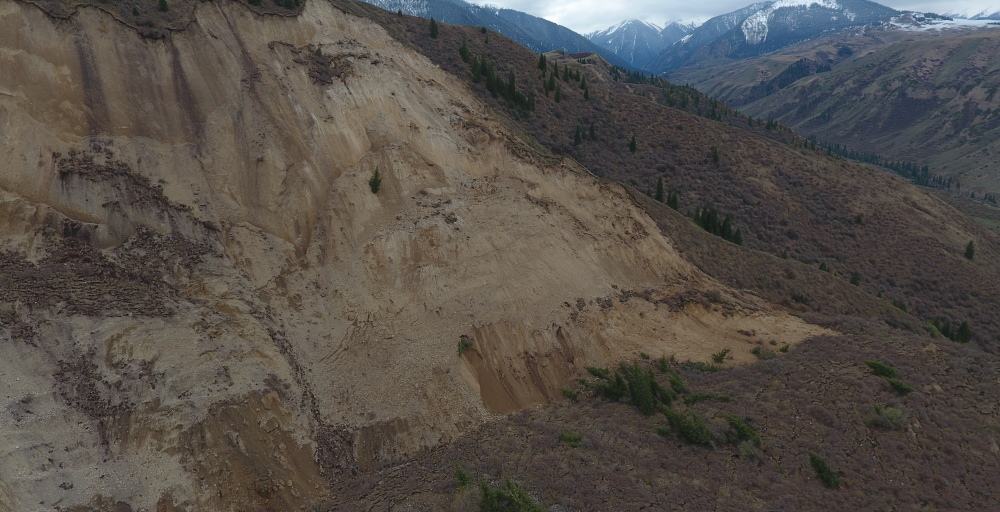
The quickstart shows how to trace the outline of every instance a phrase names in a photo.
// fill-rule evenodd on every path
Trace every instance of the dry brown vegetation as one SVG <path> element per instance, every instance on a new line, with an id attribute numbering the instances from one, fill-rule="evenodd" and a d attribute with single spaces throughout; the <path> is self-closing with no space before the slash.
<path id="1" fill-rule="evenodd" d="M 1000 371 L 995 360 L 984 361 L 976 348 L 948 343 L 930 344 L 925 339 L 885 329 L 865 334 L 816 339 L 780 357 L 743 368 L 712 373 L 680 369 L 691 394 L 725 396 L 730 401 L 704 400 L 690 406 L 717 433 L 727 428 L 722 419 L 731 415 L 748 419 L 760 434 L 760 449 L 752 451 L 721 443 L 713 449 L 687 444 L 675 436 L 656 434 L 667 423 L 663 415 L 643 416 L 633 406 L 591 398 L 518 415 L 482 429 L 407 466 L 384 470 L 341 486 L 336 494 L 346 500 L 331 510 L 352 510 L 364 506 L 374 510 L 411 509 L 448 510 L 457 496 L 454 468 L 459 467 L 475 478 L 515 478 L 547 506 L 559 505 L 568 510 L 877 510 L 899 508 L 951 510 L 981 510 L 1000 499 L 995 476 L 1000 467 L 997 457 L 995 404 L 982 398 L 998 392 L 995 380 L 981 378 Z M 904 397 L 898 397 L 863 364 L 866 357 L 889 360 L 918 390 Z M 888 430 L 865 424 L 871 409 L 889 402 L 911 413 L 901 428 Z M 825 489 L 810 465 L 810 453 L 820 455 L 839 476 L 839 490 Z M 584 440 L 578 448 L 569 449 L 558 439 L 564 431 L 577 432 Z M 670 385 L 660 373 L 661 385 Z"/>

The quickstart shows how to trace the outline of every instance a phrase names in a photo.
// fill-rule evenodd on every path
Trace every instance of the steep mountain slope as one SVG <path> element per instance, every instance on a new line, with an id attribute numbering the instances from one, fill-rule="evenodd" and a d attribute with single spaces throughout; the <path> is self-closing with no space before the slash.
<path id="1" fill-rule="evenodd" d="M 579 69 L 587 78 L 589 101 L 577 82 L 560 80 L 561 99 L 556 103 L 554 93 L 546 95 L 536 55 L 508 42 L 475 36 L 473 31 L 450 30 L 433 40 L 405 19 L 381 21 L 395 35 L 421 49 L 444 68 L 471 81 L 474 77 L 457 50 L 464 42 L 472 53 L 498 63 L 500 77 L 513 72 L 518 84 L 537 98 L 531 115 L 522 115 L 479 83 L 475 89 L 496 107 L 507 110 L 518 125 L 551 151 L 572 156 L 598 175 L 609 177 L 652 193 L 661 177 L 666 189 L 680 192 L 680 209 L 688 213 L 709 205 L 734 217 L 735 226 L 742 229 L 745 246 L 827 268 L 846 281 L 855 277 L 871 293 L 903 305 L 924 321 L 946 318 L 956 321 L 969 318 L 986 347 L 993 347 L 1000 334 L 1000 320 L 985 304 L 1000 306 L 1000 283 L 993 276 L 1000 268 L 983 256 L 970 263 L 963 255 L 970 239 L 985 252 L 997 242 L 995 233 L 988 232 L 929 192 L 912 186 L 884 170 L 850 162 L 808 147 L 802 139 L 788 140 L 765 128 L 764 123 L 735 115 L 725 123 L 712 121 L 724 108 L 682 88 L 630 83 L 597 59 L 549 56 L 550 64 Z M 700 111 L 704 117 L 693 115 L 680 108 Z M 970 290 L 976 290 L 977 300 L 969 302 Z M 791 289 L 780 290 L 790 300 Z M 636 152 L 629 150 L 634 135 Z"/>
<path id="2" fill-rule="evenodd" d="M 475 510 L 480 486 L 511 479 L 548 508 L 624 510 L 674 509 L 742 511 L 751 508 L 786 510 L 857 510 L 882 507 L 988 509 L 997 499 L 997 442 L 989 434 L 1000 422 L 1000 410 L 981 402 L 996 390 L 996 344 L 1000 330 L 995 313 L 999 296 L 996 259 L 981 254 L 971 262 L 962 257 L 963 240 L 972 235 L 978 249 L 996 255 L 999 239 L 928 193 L 877 169 L 846 162 L 783 140 L 760 124 L 731 116 L 725 125 L 666 106 L 670 104 L 716 117 L 719 112 L 704 99 L 670 88 L 620 82 L 594 58 L 568 59 L 547 55 L 561 67 L 578 67 L 587 79 L 590 100 L 572 83 L 562 82 L 561 101 L 545 95 L 536 56 L 502 40 L 481 38 L 469 30 L 448 28 L 435 40 L 410 19 L 386 19 L 367 13 L 443 67 L 471 81 L 475 76 L 457 52 L 464 42 L 473 55 L 496 62 L 501 77 L 512 71 L 520 87 L 536 94 L 535 110 L 526 116 L 481 85 L 473 85 L 486 101 L 510 114 L 510 123 L 532 134 L 552 152 L 570 154 L 595 171 L 651 191 L 661 176 L 670 190 L 680 191 L 682 212 L 712 202 L 735 215 L 752 248 L 741 247 L 707 235 L 679 213 L 649 199 L 642 202 L 689 260 L 717 279 L 754 292 L 848 334 L 843 337 L 807 341 L 784 359 L 706 375 L 679 368 L 691 391 L 689 414 L 704 418 L 721 439 L 727 416 L 745 417 L 762 432 L 762 454 L 684 444 L 659 415 L 647 418 L 625 404 L 606 404 L 582 388 L 577 403 L 525 414 L 485 427 L 447 447 L 421 456 L 413 463 L 362 476 L 338 488 L 349 500 L 334 508 Z M 957 345 L 918 326 L 934 316 L 974 318 L 975 344 Z M 876 359 L 900 366 L 899 374 L 916 382 L 916 391 L 900 396 L 864 364 Z M 841 483 L 837 490 L 823 488 L 810 457 L 828 460 Z M 884 430 L 869 416 L 887 404 L 906 417 Z M 581 125 L 587 134 L 577 145 L 574 136 Z M 629 151 L 630 134 L 636 134 L 636 152 Z"/>
<path id="3" fill-rule="evenodd" d="M 1000 240 L 936 198 L 888 174 L 806 149 L 797 137 L 767 130 L 687 89 L 634 82 L 596 57 L 546 56 L 587 79 L 559 78 L 560 99 L 544 90 L 538 55 L 498 35 L 446 25 L 431 39 L 426 21 L 343 0 L 310 0 L 299 11 L 234 3 L 173 0 L 178 30 L 167 30 L 161 11 L 137 11 L 138 27 L 109 4 L 0 2 L 0 103 L 0 351 L 0 378 L 10 386 L 0 398 L 0 512 L 60 509 L 74 512 L 300 510 L 479 510 L 492 485 L 511 477 L 551 509 L 628 510 L 862 509 L 870 506 L 987 509 L 999 498 L 997 444 L 996 369 Z M 654 368 L 657 382 L 644 388 L 690 418 L 705 417 L 709 446 L 685 446 L 663 416 L 604 401 L 577 380 L 634 359 L 628 392 Z M 660 177 L 681 194 L 682 212 L 711 203 L 735 216 L 746 237 L 744 247 L 711 235 L 674 210 L 643 195 Z M 972 322 L 972 343 L 954 343 L 924 325 L 936 316 Z M 843 484 L 825 490 L 815 477 L 810 453 L 827 459 Z M 866 360 L 894 364 L 895 381 L 872 375 Z M 976 241 L 977 258 L 962 256 L 968 240 Z M 903 415 L 868 417 L 887 406 Z M 528 110 L 512 91 L 535 97 Z"/>
<path id="4" fill-rule="evenodd" d="M 594 44 L 585 37 L 567 28 L 543 19 L 516 10 L 471 4 L 462 0 L 363 0 L 391 12 L 402 12 L 408 15 L 434 19 L 452 24 L 485 27 L 500 33 L 535 51 L 564 50 L 570 52 L 597 52 L 610 61 L 620 65 L 629 64 L 614 53 Z"/>
<path id="5" fill-rule="evenodd" d="M 900 12 L 867 0 L 776 0 L 756 3 L 742 9 L 710 19 L 692 33 L 690 37 L 672 46 L 655 59 L 651 66 L 656 71 L 663 72 L 718 59 L 740 59 L 768 53 L 798 42 L 816 37 L 827 32 L 890 22 Z"/>
<path id="6" fill-rule="evenodd" d="M 670 23 L 663 28 L 640 20 L 632 19 L 618 24 L 607 29 L 588 34 L 587 38 L 601 47 L 612 52 L 621 58 L 630 66 L 636 69 L 646 69 L 655 57 L 668 47 L 692 32 L 693 26 L 674 22 Z"/>
<path id="7" fill-rule="evenodd" d="M 853 36 L 833 36 L 794 46 L 771 55 L 736 63 L 679 70 L 670 76 L 718 97 L 754 116 L 775 119 L 823 142 L 845 145 L 853 149 L 928 165 L 933 173 L 956 179 L 965 191 L 1000 192 L 1000 77 L 1000 61 L 993 57 L 1000 52 L 1000 29 L 922 31 L 876 30 Z"/>
<path id="8" fill-rule="evenodd" d="M 31 2 L 0 2 L 0 79 L 0 154 L 6 156 L 0 183 L 0 376 L 8 386 L 0 408 L 0 510 L 314 510 L 333 500 L 333 484 L 435 447 L 507 413 L 554 400 L 589 366 L 610 366 L 641 353 L 707 362 L 713 353 L 732 352 L 731 364 L 751 363 L 754 336 L 795 344 L 811 336 L 833 334 L 759 298 L 722 284 L 690 263 L 624 187 L 595 177 L 573 160 L 540 153 L 494 116 L 464 83 L 389 36 L 381 26 L 338 10 L 329 2 L 309 1 L 297 16 L 260 16 L 238 2 L 176 2 L 170 7 L 191 17 L 161 40 L 146 38 L 102 4 L 69 6 L 61 18 Z"/>

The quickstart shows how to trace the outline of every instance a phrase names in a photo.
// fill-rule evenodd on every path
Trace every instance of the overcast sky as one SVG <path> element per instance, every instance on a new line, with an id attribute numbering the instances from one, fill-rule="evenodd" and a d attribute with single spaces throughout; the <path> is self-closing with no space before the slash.
<path id="1" fill-rule="evenodd" d="M 666 20 L 701 21 L 751 4 L 754 0 L 702 0 L 695 2 L 688 0 L 472 0 L 473 3 L 494 5 L 515 9 L 545 18 L 581 33 L 586 33 L 605 28 L 625 19 L 636 18 L 663 25 Z M 935 12 L 979 12 L 985 10 L 1000 11 L 1000 0 L 884 0 L 879 2 L 894 8 Z"/>

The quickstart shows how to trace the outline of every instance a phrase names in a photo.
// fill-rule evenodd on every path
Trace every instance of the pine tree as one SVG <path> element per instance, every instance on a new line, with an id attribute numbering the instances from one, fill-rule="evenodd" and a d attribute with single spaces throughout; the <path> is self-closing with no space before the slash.
<path id="1" fill-rule="evenodd" d="M 584 99 L 589 101 L 590 98 L 589 89 L 584 87 L 583 92 Z"/>
<path id="2" fill-rule="evenodd" d="M 546 95 L 551 91 L 554 91 L 556 88 L 555 76 L 554 75 L 550 75 L 545 87 Z"/>
<path id="3" fill-rule="evenodd" d="M 514 71 L 510 71 L 508 77 L 508 81 L 506 90 L 507 98 L 508 100 L 515 101 L 517 97 L 516 85 Z"/>
<path id="4" fill-rule="evenodd" d="M 720 160 L 720 156 L 718 148 L 713 146 L 711 149 L 710 156 L 714 164 L 718 165 Z"/>
<path id="5" fill-rule="evenodd" d="M 557 83 L 555 86 L 555 102 L 558 103 L 561 101 L 561 88 Z"/>
<path id="6" fill-rule="evenodd" d="M 547 66 L 546 57 L 544 53 L 540 53 L 539 55 L 538 68 L 544 72 L 545 70 L 546 72 Z"/>
<path id="7" fill-rule="evenodd" d="M 675 191 L 671 191 L 668 195 L 667 201 L 667 205 L 671 208 L 675 210 L 679 210 L 679 194 Z"/>
<path id="8" fill-rule="evenodd" d="M 168 11 L 169 8 L 166 0 L 159 0 L 158 5 L 158 7 L 159 11 L 164 12 Z"/>
<path id="9" fill-rule="evenodd" d="M 469 50 L 464 39 L 462 45 L 459 50 L 460 56 L 463 61 L 464 62 L 468 63 L 470 59 L 470 55 Z"/>
<path id="10" fill-rule="evenodd" d="M 971 241 L 966 245 L 965 256 L 968 260 L 974 260 L 975 256 L 975 245 L 973 241 Z"/>
<path id="11" fill-rule="evenodd" d="M 575 146 L 579 146 L 582 141 L 582 133 L 581 135 L 582 130 L 581 130 L 580 126 L 577 126 L 575 131 L 574 138 L 574 144 Z"/>
<path id="12" fill-rule="evenodd" d="M 472 66 L 473 82 L 478 83 L 481 81 L 483 72 L 483 63 L 482 58 L 474 58 Z"/>
<path id="13" fill-rule="evenodd" d="M 968 321 L 963 321 L 955 335 L 954 340 L 963 343 L 967 343 L 972 340 L 972 335 L 971 328 Z"/>
<path id="14" fill-rule="evenodd" d="M 585 77 L 581 77 L 580 83 L 580 87 L 582 90 L 586 90 L 587 88 L 587 83 Z"/>
<path id="15" fill-rule="evenodd" d="M 432 39 L 436 39 L 438 37 L 439 33 L 439 28 L 437 23 L 435 19 L 432 18 L 430 21 L 430 36 Z"/>
<path id="16" fill-rule="evenodd" d="M 635 153 L 637 150 L 637 143 L 635 135 L 633 135 L 629 143 L 629 149 L 631 153 Z"/>
<path id="17" fill-rule="evenodd" d="M 662 202 L 664 201 L 664 189 L 663 178 L 659 176 L 657 183 L 655 195 L 654 197 L 657 201 Z"/>

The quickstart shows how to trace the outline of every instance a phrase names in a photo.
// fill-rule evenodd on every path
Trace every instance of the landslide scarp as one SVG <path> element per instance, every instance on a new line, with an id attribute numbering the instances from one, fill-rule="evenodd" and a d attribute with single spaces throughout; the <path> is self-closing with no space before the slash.
<path id="1" fill-rule="evenodd" d="M 444 443 L 504 414 L 552 401 L 588 365 L 608 365 L 641 353 L 700 360 L 729 349 L 733 364 L 748 362 L 759 338 L 779 338 L 790 344 L 831 331 L 807 323 L 753 295 L 724 286 L 692 265 L 625 188 L 593 176 L 573 160 L 543 155 L 507 127 L 463 83 L 388 35 L 380 26 L 319 1 L 307 2 L 298 16 L 267 16 L 236 2 L 191 3 L 187 23 L 164 38 L 151 38 L 103 8 L 77 6 L 56 17 L 49 5 L 4 1 L 0 9 L 0 99 L 0 263 L 4 270 L 0 300 L 0 374 L 11 386 L 0 409 L 0 508 L 222 510 L 303 509 L 332 500 L 330 484 Z"/>

